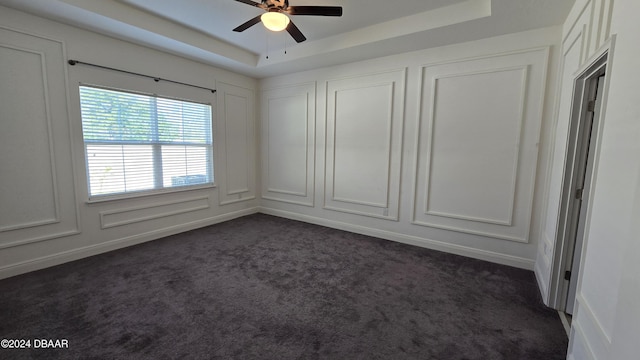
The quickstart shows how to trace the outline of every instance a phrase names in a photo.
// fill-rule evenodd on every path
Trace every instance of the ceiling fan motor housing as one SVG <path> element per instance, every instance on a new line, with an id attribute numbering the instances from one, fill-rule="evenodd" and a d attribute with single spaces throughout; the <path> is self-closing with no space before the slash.
<path id="1" fill-rule="evenodd" d="M 287 9 L 289 5 L 288 0 L 262 0 L 262 4 L 266 5 L 269 10 L 269 11 L 273 11 L 286 10 Z"/>

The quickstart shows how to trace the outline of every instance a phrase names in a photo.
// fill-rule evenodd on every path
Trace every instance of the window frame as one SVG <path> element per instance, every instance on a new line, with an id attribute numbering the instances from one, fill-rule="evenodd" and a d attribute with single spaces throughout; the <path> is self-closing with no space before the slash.
<path id="1" fill-rule="evenodd" d="M 140 198 L 163 194 L 176 193 L 206 189 L 212 189 L 217 187 L 215 165 L 215 115 L 214 98 L 209 101 L 202 101 L 181 96 L 162 95 L 154 92 L 135 90 L 137 89 L 127 89 L 117 86 L 104 85 L 87 82 L 79 82 L 77 89 L 79 109 L 80 129 L 82 148 L 82 154 L 85 171 L 84 179 L 86 192 L 86 202 L 91 204 L 118 200 Z M 82 98 L 80 92 L 81 87 L 87 87 L 164 99 L 187 102 L 210 106 L 210 127 L 211 145 L 202 145 L 202 147 L 212 147 L 207 165 L 211 172 L 212 182 L 182 186 L 157 188 L 127 191 L 118 193 L 91 195 L 91 187 L 89 169 L 89 160 L 87 154 L 87 145 L 147 145 L 152 146 L 154 153 L 161 153 L 161 146 L 165 145 L 169 146 L 174 145 L 198 147 L 200 145 L 181 142 L 167 142 L 157 141 L 153 142 L 131 141 L 126 140 L 116 141 L 95 141 L 93 140 L 85 141 L 84 135 L 82 111 Z M 154 171 L 157 170 L 154 160 Z"/>

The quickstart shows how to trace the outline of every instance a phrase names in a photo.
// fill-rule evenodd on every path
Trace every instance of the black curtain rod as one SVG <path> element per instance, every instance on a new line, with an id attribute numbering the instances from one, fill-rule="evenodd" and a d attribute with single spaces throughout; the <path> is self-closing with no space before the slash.
<path id="1" fill-rule="evenodd" d="M 216 90 L 208 88 L 190 84 L 162 78 L 143 74 L 113 68 L 95 64 L 83 62 L 81 61 L 69 59 L 68 64 L 73 66 L 79 64 L 86 65 L 108 70 L 116 71 L 128 74 L 133 75 L 150 78 L 157 82 L 162 81 L 188 86 L 201 89 L 208 90 L 215 94 Z"/>

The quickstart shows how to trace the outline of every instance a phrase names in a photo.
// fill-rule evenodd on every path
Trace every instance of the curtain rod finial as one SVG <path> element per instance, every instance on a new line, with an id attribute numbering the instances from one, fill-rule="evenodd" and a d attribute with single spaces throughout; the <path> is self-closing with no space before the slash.
<path id="1" fill-rule="evenodd" d="M 68 64 L 73 66 L 74 65 L 78 64 L 77 63 L 77 61 L 75 60 L 70 59 L 69 61 L 68 59 Z"/>

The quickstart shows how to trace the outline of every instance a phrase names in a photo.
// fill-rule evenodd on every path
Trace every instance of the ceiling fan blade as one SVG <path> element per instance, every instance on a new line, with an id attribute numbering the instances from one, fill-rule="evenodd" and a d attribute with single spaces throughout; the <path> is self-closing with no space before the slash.
<path id="1" fill-rule="evenodd" d="M 249 5 L 257 7 L 264 8 L 264 5 L 261 3 L 257 3 L 253 1 L 249 0 L 235 0 L 235 1 L 243 3 Z"/>
<path id="2" fill-rule="evenodd" d="M 295 24 L 291 21 L 287 27 L 286 29 L 288 33 L 292 36 L 297 43 L 300 43 L 306 40 L 306 38 Z"/>
<path id="3" fill-rule="evenodd" d="M 255 17 L 244 23 L 233 29 L 233 31 L 238 32 L 242 32 L 253 26 L 261 21 L 261 15 L 259 15 Z"/>
<path id="4" fill-rule="evenodd" d="M 286 8 L 286 12 L 290 15 L 304 15 L 327 16 L 342 16 L 342 7 L 338 6 L 290 6 Z"/>

